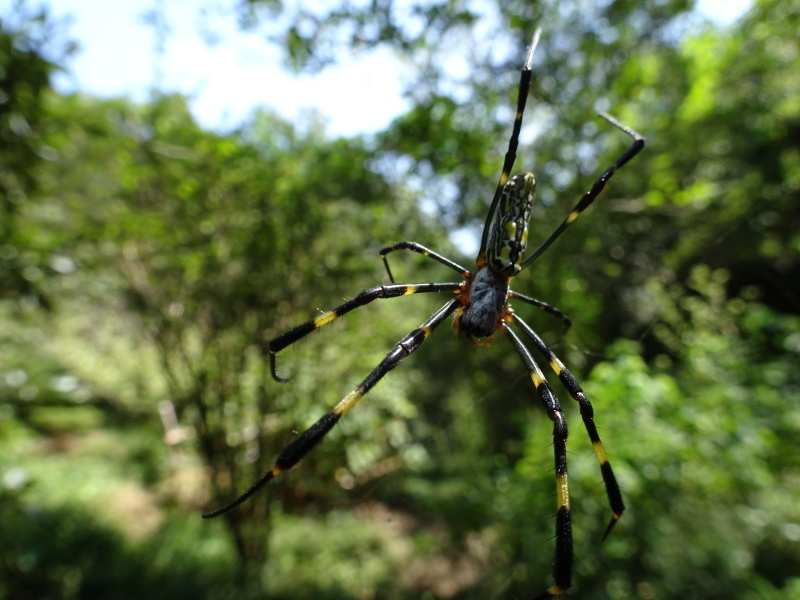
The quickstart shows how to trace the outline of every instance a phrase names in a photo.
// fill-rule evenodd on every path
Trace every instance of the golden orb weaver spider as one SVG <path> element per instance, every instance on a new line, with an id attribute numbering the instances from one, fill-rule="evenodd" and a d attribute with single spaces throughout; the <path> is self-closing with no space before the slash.
<path id="1" fill-rule="evenodd" d="M 270 372 L 276 381 L 287 383 L 291 380 L 278 376 L 276 365 L 277 353 L 312 332 L 353 310 L 376 300 L 420 293 L 446 292 L 456 295 L 417 328 L 402 338 L 364 380 L 331 410 L 280 452 L 271 470 L 240 496 L 222 508 L 202 514 L 204 518 L 213 518 L 226 513 L 245 501 L 276 476 L 298 463 L 370 389 L 402 360 L 417 350 L 434 329 L 454 312 L 453 331 L 474 345 L 490 344 L 496 331 L 505 334 L 525 364 L 541 402 L 554 425 L 553 432 L 557 496 L 553 585 L 532 600 L 561 595 L 571 587 L 573 552 L 567 476 L 567 422 L 558 400 L 533 356 L 510 325 L 518 325 L 549 364 L 572 398 L 578 402 L 582 419 L 599 462 L 612 516 L 602 538 L 606 538 L 625 510 L 620 490 L 595 426 L 592 405 L 575 378 L 532 328 L 516 315 L 508 302 L 512 298 L 537 307 L 570 324 L 569 319 L 557 309 L 543 302 L 510 290 L 510 281 L 544 252 L 553 242 L 598 196 L 614 173 L 640 152 L 646 144 L 642 136 L 604 112 L 600 116 L 633 138 L 633 143 L 594 183 L 550 236 L 530 256 L 524 257 L 527 245 L 528 225 L 535 193 L 535 178 L 531 172 L 509 177 L 516 155 L 523 115 L 529 90 L 533 57 L 541 32 L 537 29 L 521 72 L 516 116 L 500 179 L 486 219 L 474 273 L 416 242 L 404 241 L 382 249 L 380 253 L 391 283 L 370 288 L 338 307 L 269 341 Z M 445 283 L 396 284 L 386 256 L 398 250 L 408 250 L 422 254 L 458 272 L 464 281 Z"/>

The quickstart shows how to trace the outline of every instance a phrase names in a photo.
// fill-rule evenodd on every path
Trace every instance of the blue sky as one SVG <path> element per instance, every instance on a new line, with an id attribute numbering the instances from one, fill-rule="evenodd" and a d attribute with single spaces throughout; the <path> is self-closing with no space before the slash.
<path id="1" fill-rule="evenodd" d="M 198 8 L 210 3 L 172 0 L 58 0 L 34 2 L 28 1 L 31 6 L 47 5 L 55 18 L 69 17 L 68 38 L 78 41 L 79 49 L 68 61 L 68 72 L 57 77 L 55 85 L 60 92 L 78 91 L 104 97 L 125 96 L 144 102 L 153 88 L 188 95 L 194 116 L 205 126 L 223 130 L 237 125 L 258 106 L 268 107 L 293 120 L 302 109 L 313 107 L 323 113 L 329 135 L 347 135 L 380 130 L 410 107 L 401 94 L 411 73 L 402 61 L 383 49 L 353 57 L 316 75 L 295 75 L 282 68 L 280 51 L 255 34 L 239 31 L 233 18 L 213 19 L 220 42 L 209 47 L 198 32 Z M 722 23 L 731 22 L 752 4 L 751 0 L 701 0 L 698 5 L 701 12 Z M 162 58 L 156 57 L 154 29 L 144 23 L 143 15 L 157 4 L 164 7 L 171 30 Z M 14 0 L 0 0 L 0 14 L 6 14 Z"/>
<path id="2" fill-rule="evenodd" d="M 233 17 L 214 19 L 220 42 L 210 47 L 198 32 L 199 7 L 211 3 L 147 0 L 55 0 L 35 2 L 28 1 L 31 6 L 47 5 L 53 18 L 68 18 L 67 37 L 78 42 L 78 51 L 68 59 L 68 73 L 57 75 L 54 84 L 62 92 L 78 91 L 104 97 L 125 96 L 144 102 L 154 87 L 167 92 L 180 92 L 189 97 L 192 111 L 201 123 L 210 127 L 224 129 L 237 125 L 258 106 L 268 106 L 287 118 L 295 118 L 301 108 L 315 107 L 328 116 L 328 134 L 340 135 L 379 130 L 409 107 L 402 97 L 404 65 L 387 51 L 381 50 L 353 58 L 342 65 L 328 68 L 314 76 L 288 73 L 282 66 L 280 51 L 257 35 L 239 30 Z M 163 56 L 156 57 L 154 29 L 144 23 L 143 15 L 158 3 L 165 9 L 171 30 Z M 14 0 L 0 0 L 0 14 L 7 12 Z M 376 74 L 385 72 L 390 64 L 393 77 L 382 76 L 378 83 Z"/>

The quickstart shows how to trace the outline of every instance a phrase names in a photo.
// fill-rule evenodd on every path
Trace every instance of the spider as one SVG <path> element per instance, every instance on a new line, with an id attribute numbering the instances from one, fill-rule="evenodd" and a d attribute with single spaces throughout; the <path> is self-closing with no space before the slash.
<path id="1" fill-rule="evenodd" d="M 562 595 L 571 586 L 573 551 L 567 473 L 567 421 L 557 398 L 536 361 L 512 326 L 519 327 L 548 363 L 570 395 L 579 404 L 581 417 L 598 459 L 612 515 L 603 535 L 604 541 L 625 511 L 622 495 L 597 431 L 592 405 L 575 378 L 532 328 L 515 313 L 509 302 L 512 298 L 539 308 L 570 325 L 569 319 L 554 306 L 510 290 L 510 281 L 539 257 L 598 196 L 612 176 L 643 149 L 645 142 L 642 136 L 606 113 L 598 115 L 633 138 L 632 144 L 593 184 L 554 232 L 529 255 L 525 256 L 530 215 L 535 193 L 535 178 L 531 172 L 509 177 L 515 159 L 526 101 L 529 90 L 533 57 L 541 32 L 537 30 L 527 54 L 520 78 L 516 115 L 500 179 L 485 222 L 474 272 L 416 242 L 402 241 L 379 251 L 391 284 L 369 288 L 343 304 L 272 339 L 268 345 L 271 374 L 276 381 L 286 383 L 291 381 L 277 375 L 276 354 L 312 332 L 355 309 L 376 300 L 421 293 L 447 293 L 456 295 L 417 328 L 402 338 L 364 380 L 331 410 L 280 452 L 272 469 L 240 496 L 222 508 L 203 514 L 204 519 L 224 514 L 245 501 L 271 480 L 300 461 L 367 392 L 406 357 L 413 353 L 448 316 L 454 313 L 453 332 L 475 345 L 489 345 L 497 331 L 506 337 L 522 359 L 540 400 L 553 424 L 553 432 L 557 501 L 553 585 L 533 599 Z M 462 278 L 461 282 L 396 284 L 386 257 L 399 249 L 419 253 L 456 271 Z"/>

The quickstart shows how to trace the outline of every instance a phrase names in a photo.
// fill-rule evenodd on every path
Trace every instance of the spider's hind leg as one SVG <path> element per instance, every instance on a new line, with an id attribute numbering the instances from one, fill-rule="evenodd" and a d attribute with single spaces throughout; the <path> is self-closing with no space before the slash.
<path id="1" fill-rule="evenodd" d="M 633 138 L 633 141 L 629 147 L 592 185 L 573 208 L 564 220 L 543 243 L 524 259 L 521 267 L 525 268 L 538 258 L 563 232 L 571 224 L 578 218 L 583 211 L 587 209 L 600 194 L 613 175 L 639 153 L 645 147 L 645 140 L 643 136 L 631 128 L 621 123 L 609 114 L 600 112 L 599 116 Z"/>

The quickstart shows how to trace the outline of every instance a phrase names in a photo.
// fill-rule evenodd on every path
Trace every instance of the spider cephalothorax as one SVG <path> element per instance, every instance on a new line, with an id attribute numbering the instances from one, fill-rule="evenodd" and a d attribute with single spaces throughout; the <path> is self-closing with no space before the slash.
<path id="1" fill-rule="evenodd" d="M 521 125 L 530 83 L 533 54 L 539 38 L 538 29 L 521 73 L 516 116 L 499 183 L 486 219 L 474 274 L 451 260 L 415 242 L 404 241 L 382 249 L 380 253 L 391 283 L 370 288 L 335 309 L 306 322 L 271 340 L 268 347 L 272 376 L 279 382 L 289 382 L 276 373 L 276 353 L 317 329 L 356 308 L 376 300 L 420 293 L 447 293 L 455 296 L 418 327 L 400 340 L 366 379 L 280 453 L 272 469 L 242 495 L 224 507 L 202 515 L 207 518 L 216 517 L 238 506 L 281 472 L 291 468 L 325 436 L 340 418 L 398 363 L 417 349 L 436 327 L 450 315 L 455 314 L 453 329 L 476 346 L 491 343 L 496 332 L 506 336 L 521 358 L 532 381 L 539 400 L 553 424 L 553 438 L 557 498 L 555 558 L 553 572 L 554 585 L 534 598 L 545 598 L 563 594 L 571 585 L 573 555 L 567 472 L 567 422 L 558 400 L 533 356 L 513 329 L 519 327 L 552 369 L 572 398 L 578 402 L 582 419 L 598 459 L 612 515 L 603 537 L 607 536 L 625 510 L 620 490 L 597 431 L 592 405 L 575 378 L 532 328 L 513 311 L 509 303 L 511 299 L 535 306 L 569 324 L 570 320 L 557 309 L 544 302 L 515 292 L 510 288 L 511 280 L 540 256 L 550 245 L 598 196 L 614 173 L 644 148 L 643 137 L 603 112 L 602 117 L 634 139 L 633 143 L 594 183 L 551 235 L 526 257 L 529 223 L 535 188 L 535 178 L 530 172 L 508 178 L 515 160 Z M 422 254 L 458 272 L 462 278 L 460 282 L 396 284 L 386 256 L 400 250 L 408 250 Z"/>

